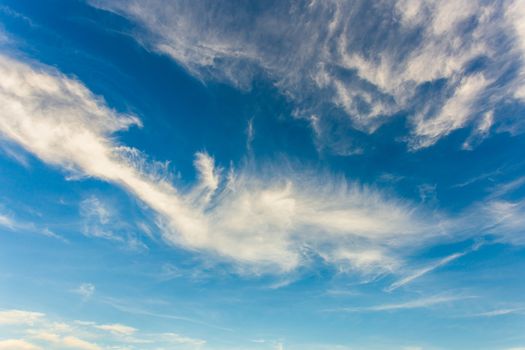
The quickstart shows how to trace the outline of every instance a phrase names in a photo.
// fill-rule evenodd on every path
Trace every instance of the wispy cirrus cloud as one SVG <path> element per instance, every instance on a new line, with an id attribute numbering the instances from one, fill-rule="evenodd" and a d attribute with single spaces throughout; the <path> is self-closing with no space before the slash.
<path id="1" fill-rule="evenodd" d="M 10 213 L 12 212 L 2 212 L 1 207 L 0 208 L 0 227 L 4 227 L 11 231 L 18 231 L 35 233 L 52 238 L 59 240 L 67 244 L 69 241 L 63 237 L 61 235 L 57 234 L 47 227 L 40 227 L 34 223 L 21 220 Z"/>
<path id="2" fill-rule="evenodd" d="M 448 303 L 452 303 L 456 301 L 465 299 L 470 297 L 460 296 L 433 296 L 429 297 L 423 298 L 397 303 L 387 304 L 382 304 L 370 306 L 358 307 L 346 307 L 335 309 L 329 310 L 327 311 L 344 312 L 378 312 L 389 311 L 408 310 L 413 309 L 428 308 L 440 304 Z"/>
<path id="3" fill-rule="evenodd" d="M 503 308 L 495 309 L 488 311 L 478 313 L 467 315 L 467 317 L 495 317 L 508 315 L 525 314 L 525 308 L 523 307 L 516 307 L 512 308 Z"/>
<path id="4" fill-rule="evenodd" d="M 406 138 L 411 149 L 427 148 L 457 129 L 471 127 L 471 133 L 463 147 L 469 149 L 489 134 L 495 124 L 509 124 L 514 131 L 521 128 L 519 119 L 494 113 L 496 107 L 510 99 L 525 102 L 525 67 L 524 30 L 520 14 L 525 13 L 525 7 L 521 1 L 432 1 L 423 3 L 409 0 L 377 2 L 372 7 L 368 1 L 269 1 L 255 11 L 247 4 L 206 1 L 183 1 L 167 4 L 158 0 L 141 1 L 91 0 L 91 4 L 127 17 L 144 29 L 133 32 L 139 42 L 152 49 L 170 56 L 200 80 L 217 79 L 248 89 L 254 76 L 263 73 L 296 105 L 296 115 L 311 120 L 321 147 L 332 147 L 333 152 L 353 154 L 360 149 L 352 140 L 329 132 L 331 124 L 346 125 L 370 133 L 400 113 L 407 113 L 411 131 Z M 436 90 L 429 94 L 430 85 Z"/>
<path id="5" fill-rule="evenodd" d="M 388 287 L 385 290 L 389 292 L 393 291 L 399 288 L 409 284 L 415 280 L 427 274 L 460 258 L 470 253 L 479 249 L 483 244 L 483 242 L 478 242 L 469 249 L 462 252 L 455 253 L 442 258 L 427 266 L 413 271 L 404 277 L 393 283 Z"/>
<path id="6" fill-rule="evenodd" d="M 447 264 L 465 255 L 467 253 L 455 253 L 445 257 L 430 265 L 426 267 L 417 270 L 405 277 L 391 284 L 385 291 L 392 291 L 406 285 L 438 268 Z"/>

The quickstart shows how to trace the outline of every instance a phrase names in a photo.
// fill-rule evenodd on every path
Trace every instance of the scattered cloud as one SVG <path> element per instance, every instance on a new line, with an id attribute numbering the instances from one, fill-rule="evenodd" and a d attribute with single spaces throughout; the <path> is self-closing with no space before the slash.
<path id="1" fill-rule="evenodd" d="M 198 347 L 202 346 L 207 343 L 206 342 L 205 340 L 187 337 L 176 333 L 165 333 L 161 336 L 169 343 L 173 344 L 177 344 L 188 345 Z"/>
<path id="2" fill-rule="evenodd" d="M 28 342 L 24 340 L 16 339 L 9 339 L 5 340 L 0 340 L 0 350 L 41 350 L 41 348 Z"/>
<path id="3" fill-rule="evenodd" d="M 103 349 L 99 346 L 95 344 L 78 338 L 73 336 L 67 336 L 62 339 L 62 342 L 63 346 L 70 348 L 82 350 L 101 350 Z"/>
<path id="4" fill-rule="evenodd" d="M 16 225 L 12 218 L 6 215 L 2 214 L 0 214 L 0 226 L 2 226 L 12 230 L 14 229 Z"/>
<path id="5" fill-rule="evenodd" d="M 200 348 L 206 344 L 205 340 L 189 337 L 176 332 L 166 333 L 145 332 L 130 326 L 118 323 L 101 324 L 89 321 L 57 322 L 52 318 L 41 313 L 15 310 L 1 311 L 0 317 L 8 323 L 0 323 L 0 325 L 10 325 L 9 332 L 19 335 L 12 339 L 0 340 L 0 349 L 11 350 L 63 349 L 80 350 L 133 349 L 139 344 L 141 349 L 179 348 Z M 21 333 L 25 337 L 20 337 Z"/>
<path id="6" fill-rule="evenodd" d="M 132 335 L 138 330 L 135 328 L 131 327 L 120 324 L 107 324 L 105 325 L 96 325 L 95 328 L 111 332 L 111 333 L 119 335 Z"/>
<path id="7" fill-rule="evenodd" d="M 88 283 L 82 283 L 82 284 L 78 286 L 79 287 L 73 290 L 73 291 L 81 296 L 83 300 L 87 300 L 91 298 L 95 292 L 96 288 L 94 284 Z"/>
<path id="8" fill-rule="evenodd" d="M 68 334 L 59 334 L 48 330 L 44 328 L 45 329 L 28 330 L 27 332 L 30 336 L 33 341 L 42 341 L 46 343 L 55 347 L 71 349 L 80 350 L 102 350 L 103 348 L 96 344 L 79 338 L 76 336 Z M 74 333 L 76 330 L 70 329 L 67 331 L 61 333 Z"/>
<path id="9" fill-rule="evenodd" d="M 40 227 L 32 222 L 28 222 L 21 220 L 13 215 L 9 212 L 2 212 L 0 207 L 0 226 L 8 229 L 12 231 L 19 231 L 35 233 L 41 235 L 59 240 L 65 243 L 68 243 L 68 240 L 46 227 Z"/>
<path id="10" fill-rule="evenodd" d="M 123 237 L 119 234 L 114 232 L 116 226 L 115 222 L 117 221 L 114 214 L 109 205 L 99 198 L 95 196 L 90 196 L 82 201 L 80 204 L 80 213 L 84 220 L 84 226 L 83 233 L 87 236 L 106 239 L 120 242 L 123 241 Z"/>
<path id="11" fill-rule="evenodd" d="M 0 325 L 30 325 L 41 319 L 41 318 L 45 316 L 43 313 L 36 312 L 32 312 L 20 310 L 4 310 L 0 312 Z"/>

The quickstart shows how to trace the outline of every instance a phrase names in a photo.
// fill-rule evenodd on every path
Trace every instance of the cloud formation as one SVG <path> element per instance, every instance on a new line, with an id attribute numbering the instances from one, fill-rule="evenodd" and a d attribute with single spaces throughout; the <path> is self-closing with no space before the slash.
<path id="1" fill-rule="evenodd" d="M 0 350 L 40 350 L 41 348 L 26 341 L 18 339 L 8 339 L 6 340 L 0 340 Z"/>
<path id="2" fill-rule="evenodd" d="M 20 310 L 4 310 L 0 312 L 0 325 L 29 325 L 34 323 L 40 319 L 45 315 L 37 312 L 31 312 Z"/>
<path id="3" fill-rule="evenodd" d="M 150 162 L 140 151 L 119 144 L 113 133 L 142 124 L 135 116 L 121 114 L 107 106 L 102 98 L 94 95 L 81 83 L 47 67 L 27 63 L 0 54 L 0 103 L 4 106 L 0 113 L 0 136 L 19 145 L 45 162 L 78 177 L 92 177 L 118 185 L 132 194 L 153 210 L 165 241 L 182 248 L 201 251 L 234 263 L 242 271 L 290 271 L 306 264 L 312 257 L 318 257 L 342 271 L 355 271 L 367 274 L 378 274 L 395 271 L 402 263 L 403 253 L 443 233 L 487 231 L 501 236 L 513 243 L 522 243 L 523 203 L 512 203 L 496 198 L 475 208 L 470 215 L 478 217 L 480 211 L 487 214 L 482 220 L 467 220 L 463 217 L 453 219 L 428 213 L 422 208 L 379 191 L 326 173 L 321 175 L 304 169 L 300 171 L 279 164 L 262 169 L 254 165 L 237 169 L 232 166 L 226 170 L 217 165 L 208 153 L 197 153 L 195 157 L 197 180 L 192 186 L 179 188 L 172 183 L 164 168 Z M 89 197 L 81 203 L 81 214 L 94 224 L 86 232 L 107 238 L 100 229 L 110 220 L 110 212 L 97 197 Z M 9 221 L 3 218 L 3 226 L 9 226 Z"/>
<path id="4" fill-rule="evenodd" d="M 3 137 L 18 144 L 47 163 L 73 174 L 92 177 L 119 185 L 133 194 L 157 213 L 166 241 L 181 247 L 208 251 L 231 260 L 254 267 L 277 267 L 284 271 L 294 269 L 303 263 L 308 255 L 315 254 L 325 258 L 326 262 L 346 264 L 360 270 L 391 269 L 396 260 L 389 256 L 391 247 L 408 243 L 416 234 L 421 237 L 436 231 L 418 217 L 417 208 L 375 190 L 328 176 L 322 178 L 304 173 L 271 169 L 266 172 L 230 169 L 225 176 L 207 153 L 197 153 L 195 163 L 199 181 L 189 190 L 175 188 L 172 183 L 152 172 L 150 167 L 144 167 L 144 160 L 137 156 L 138 152 L 118 144 L 112 135 L 133 125 L 140 126 L 140 121 L 134 116 L 120 114 L 107 106 L 102 98 L 95 96 L 80 83 L 46 67 L 28 64 L 3 55 L 0 58 L 0 72 L 4 78 L 0 84 L 0 102 L 4 107 L 0 114 L 0 132 Z M 108 220 L 108 213 L 97 198 L 88 198 L 82 204 L 81 211 L 85 217 L 92 217 L 102 224 Z"/>
<path id="5" fill-rule="evenodd" d="M 90 0 L 94 6 L 115 12 L 130 19 L 142 28 L 132 33 L 146 47 L 170 56 L 191 73 L 202 80 L 213 79 L 228 82 L 240 88 L 249 88 L 253 78 L 263 74 L 296 105 L 296 115 L 311 121 L 321 146 L 329 146 L 342 155 L 360 151 L 349 140 L 329 132 L 331 125 L 347 125 L 370 134 L 400 113 L 408 114 L 410 133 L 406 139 L 412 149 L 428 147 L 455 130 L 470 126 L 472 134 L 462 147 L 471 149 L 497 125 L 505 124 L 516 132 L 519 122 L 511 116 L 500 115 L 494 111 L 509 100 L 525 101 L 525 33 L 522 21 L 525 5 L 519 0 L 505 2 L 457 0 L 419 2 L 411 0 L 382 1 L 371 4 L 367 1 L 270 1 L 253 8 L 248 3 L 221 1 L 180 1 L 167 4 L 161 1 Z"/>
<path id="6" fill-rule="evenodd" d="M 205 340 L 194 338 L 177 333 L 157 333 L 147 332 L 122 324 L 100 324 L 89 321 L 59 322 L 47 315 L 38 312 L 14 310 L 4 310 L 3 315 L 16 315 L 19 320 L 22 314 L 39 316 L 32 321 L 28 322 L 9 323 L 10 328 L 6 328 L 3 336 L 16 335 L 16 337 L 0 340 L 0 349 L 11 350 L 66 349 L 77 350 L 129 349 L 157 349 L 164 348 L 197 349 L 206 344 Z"/>

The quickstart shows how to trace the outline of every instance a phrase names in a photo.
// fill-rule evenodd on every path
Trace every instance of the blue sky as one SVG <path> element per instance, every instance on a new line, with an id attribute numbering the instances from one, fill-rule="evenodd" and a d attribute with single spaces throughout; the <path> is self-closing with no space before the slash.
<path id="1" fill-rule="evenodd" d="M 521 1 L 321 1 L 193 1 L 129 0 L 60 1 L 0 0 L 0 349 L 19 350 L 50 349 L 346 350 L 525 349 L 525 135 L 525 4 Z"/>

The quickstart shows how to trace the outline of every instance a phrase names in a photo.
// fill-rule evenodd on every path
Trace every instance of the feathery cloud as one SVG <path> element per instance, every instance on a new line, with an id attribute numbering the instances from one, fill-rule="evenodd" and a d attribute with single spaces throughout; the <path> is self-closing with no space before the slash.
<path id="1" fill-rule="evenodd" d="M 411 131 L 407 138 L 411 149 L 427 148 L 458 128 L 472 127 L 472 134 L 463 147 L 468 148 L 490 133 L 491 126 L 510 117 L 493 114 L 494 108 L 509 99 L 525 102 L 525 28 L 522 22 L 525 5 L 518 0 L 508 2 L 457 0 L 419 2 L 407 0 L 377 2 L 373 7 L 366 1 L 270 1 L 253 11 L 248 4 L 226 3 L 217 4 L 212 1 L 183 1 L 167 4 L 159 0 L 138 1 L 108 0 L 90 0 L 94 6 L 115 12 L 137 23 L 144 30 L 134 31 L 137 40 L 148 48 L 167 55 L 201 80 L 217 79 L 247 90 L 256 74 L 264 73 L 296 106 L 296 115 L 311 120 L 320 144 L 332 148 L 336 152 L 356 153 L 349 139 L 335 140 L 338 136 L 328 132 L 332 124 L 347 125 L 370 133 L 402 111 L 408 113 Z M 425 92 L 430 84 L 437 89 L 431 96 Z M 516 66 L 519 72 L 509 78 L 509 74 Z M 204 13 L 207 21 L 200 20 Z"/>

